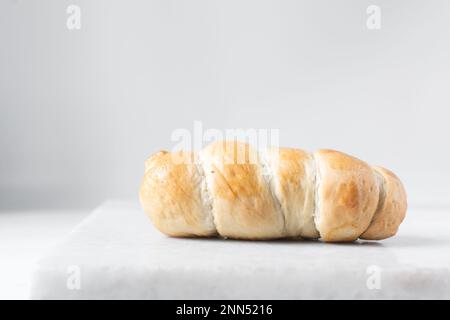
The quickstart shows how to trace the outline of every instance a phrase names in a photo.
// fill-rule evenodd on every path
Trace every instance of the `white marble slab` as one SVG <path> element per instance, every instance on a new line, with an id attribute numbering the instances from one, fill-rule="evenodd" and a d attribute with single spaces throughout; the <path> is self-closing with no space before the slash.
<path id="1" fill-rule="evenodd" d="M 26 299 L 29 297 L 32 271 L 34 271 L 36 262 L 50 249 L 60 242 L 73 227 L 85 218 L 90 212 L 76 210 L 40 209 L 36 210 L 17 211 L 17 210 L 0 211 L 0 300 L 9 299 Z"/>
<path id="2" fill-rule="evenodd" d="M 405 221 L 396 237 L 380 242 L 361 241 L 349 244 L 329 244 L 316 241 L 284 241 L 258 242 L 212 239 L 178 239 L 165 237 L 155 229 L 136 203 L 118 202 L 109 202 L 99 208 L 70 233 L 67 239 L 41 260 L 33 276 L 31 298 L 90 299 L 118 298 L 131 299 L 286 299 L 417 298 L 421 299 L 436 298 L 450 298 L 450 210 L 410 209 Z"/>

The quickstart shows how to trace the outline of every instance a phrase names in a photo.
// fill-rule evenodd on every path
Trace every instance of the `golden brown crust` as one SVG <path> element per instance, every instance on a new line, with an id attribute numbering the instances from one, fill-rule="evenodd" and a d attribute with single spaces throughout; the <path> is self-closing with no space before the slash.
<path id="1" fill-rule="evenodd" d="M 282 211 L 284 215 L 286 230 L 286 236 L 293 237 L 318 238 L 319 234 L 315 226 L 313 215 L 314 208 L 315 188 L 314 182 L 315 176 L 314 160 L 311 154 L 305 151 L 299 149 L 285 148 L 270 148 L 267 153 L 269 162 L 272 166 L 273 173 L 274 189 L 275 194 L 281 206 Z"/>
<path id="2" fill-rule="evenodd" d="M 376 212 L 368 228 L 359 238 L 370 240 L 379 240 L 391 237 L 397 233 L 398 229 L 406 214 L 407 206 L 407 202 L 406 193 L 400 179 L 393 173 L 385 168 L 377 167 L 373 167 L 374 171 L 379 175 L 381 183 L 380 183 L 382 190 L 380 193 L 382 195 Z"/>
<path id="3" fill-rule="evenodd" d="M 201 154 L 210 195 L 213 200 L 213 210 L 215 225 L 220 236 L 241 239 L 267 239 L 284 237 L 284 221 L 271 194 L 269 185 L 264 180 L 261 163 L 258 153 L 247 144 L 239 142 L 231 142 L 227 141 L 213 143 L 204 149 Z"/>
<path id="4" fill-rule="evenodd" d="M 354 241 L 366 230 L 370 223 L 377 207 L 379 194 L 379 188 L 374 174 L 371 168 L 364 162 L 358 159 L 340 152 L 331 150 L 320 150 L 314 154 L 318 169 L 317 175 L 319 180 L 318 184 L 316 208 L 316 226 L 320 233 L 322 239 L 329 242 L 340 241 Z"/>
<path id="5" fill-rule="evenodd" d="M 389 170 L 377 167 L 372 168 L 361 160 L 337 151 L 321 150 L 312 155 L 302 150 L 287 148 L 273 148 L 260 152 L 245 143 L 225 141 L 213 143 L 198 153 L 160 151 L 146 160 L 146 169 L 140 191 L 140 202 L 158 230 L 170 236 L 211 236 L 218 235 L 238 239 L 270 239 L 288 237 L 320 238 L 328 242 L 354 241 L 358 238 L 374 240 L 380 240 L 394 235 L 406 214 L 406 193 L 400 180 Z"/>
<path id="6" fill-rule="evenodd" d="M 140 192 L 140 200 L 144 210 L 150 217 L 156 227 L 162 232 L 170 236 L 210 236 L 215 234 L 215 228 L 208 207 L 203 204 L 201 196 L 201 177 L 196 166 L 192 160 L 192 153 L 188 152 L 181 152 L 171 153 L 164 151 L 160 151 L 149 158 L 146 162 L 146 172 L 142 181 Z"/>

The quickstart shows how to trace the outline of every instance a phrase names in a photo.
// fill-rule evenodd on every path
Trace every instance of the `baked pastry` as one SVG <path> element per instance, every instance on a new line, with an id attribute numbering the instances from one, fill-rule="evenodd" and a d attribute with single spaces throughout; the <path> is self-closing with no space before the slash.
<path id="1" fill-rule="evenodd" d="M 161 151 L 151 156 L 145 163 L 145 172 L 140 191 L 140 200 L 143 208 L 159 231 L 173 237 L 207 237 L 218 236 L 237 239 L 251 239 L 256 240 L 286 238 L 319 238 L 327 242 L 346 242 L 358 239 L 379 240 L 394 236 L 405 216 L 407 207 L 405 190 L 399 178 L 387 169 L 371 166 L 356 158 L 340 152 L 331 150 L 320 150 L 314 153 L 292 148 L 273 148 L 257 150 L 248 144 L 234 141 L 217 141 L 198 152 L 173 152 Z"/>

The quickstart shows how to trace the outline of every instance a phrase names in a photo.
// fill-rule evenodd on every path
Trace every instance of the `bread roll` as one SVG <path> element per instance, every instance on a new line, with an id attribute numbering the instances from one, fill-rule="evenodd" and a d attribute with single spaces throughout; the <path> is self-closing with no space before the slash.
<path id="1" fill-rule="evenodd" d="M 173 152 L 161 151 L 151 156 L 145 163 L 146 168 L 140 191 L 140 200 L 143 208 L 159 231 L 173 237 L 204 237 L 219 236 L 227 238 L 257 240 L 285 238 L 299 238 L 320 239 L 326 242 L 346 242 L 358 239 L 381 240 L 395 235 L 406 213 L 406 193 L 400 180 L 389 170 L 370 166 L 361 160 L 337 151 L 329 150 L 320 150 L 312 154 L 299 149 L 283 148 L 271 148 L 264 150 L 257 150 L 248 144 L 234 141 L 217 141 L 198 152 Z"/>

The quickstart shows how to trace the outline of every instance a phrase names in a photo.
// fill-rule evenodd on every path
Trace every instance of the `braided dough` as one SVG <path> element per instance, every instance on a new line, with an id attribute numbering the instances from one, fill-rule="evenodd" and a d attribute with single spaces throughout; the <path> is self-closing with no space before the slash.
<path id="1" fill-rule="evenodd" d="M 311 154 L 303 150 L 287 148 L 272 148 L 264 150 L 257 150 L 248 144 L 239 142 L 219 141 L 211 144 L 199 152 L 173 152 L 161 151 L 153 155 L 145 162 L 146 168 L 140 191 L 140 200 L 143 208 L 160 231 L 173 237 L 208 237 L 217 236 L 233 238 L 258 240 L 284 238 L 319 238 L 327 242 L 353 241 L 359 238 L 373 240 L 384 239 L 395 235 L 406 213 L 406 194 L 400 179 L 387 169 L 370 166 L 361 160 L 337 151 L 321 150 Z"/>

